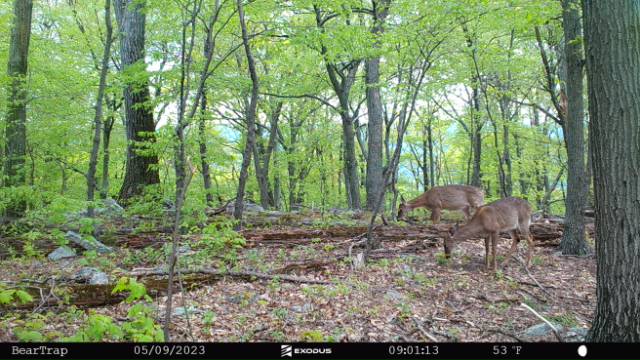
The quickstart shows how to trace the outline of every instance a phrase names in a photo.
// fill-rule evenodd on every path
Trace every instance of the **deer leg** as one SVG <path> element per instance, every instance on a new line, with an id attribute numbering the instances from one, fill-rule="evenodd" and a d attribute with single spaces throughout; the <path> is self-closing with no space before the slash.
<path id="1" fill-rule="evenodd" d="M 513 254 L 513 253 L 517 251 L 517 246 L 520 241 L 520 237 L 519 236 L 515 230 L 514 230 L 510 232 L 510 233 L 512 240 L 512 244 L 510 249 L 505 257 L 505 258 L 501 264 L 501 267 L 507 264 L 508 262 L 511 258 Z"/>
<path id="2" fill-rule="evenodd" d="M 441 212 L 440 208 L 433 208 L 431 212 L 431 220 L 433 224 L 438 224 L 440 220 Z"/>
<path id="3" fill-rule="evenodd" d="M 491 241 L 490 236 L 486 236 L 484 240 L 485 244 L 485 269 L 488 270 L 489 270 L 489 265 L 490 247 L 490 243 Z"/>
<path id="4" fill-rule="evenodd" d="M 497 270 L 497 246 L 499 238 L 499 236 L 498 232 L 495 232 L 491 234 L 492 255 L 492 261 L 493 265 L 492 266 L 494 271 Z"/>
<path id="5" fill-rule="evenodd" d="M 530 233 L 527 230 L 527 233 L 522 235 L 526 238 L 528 247 L 527 256 L 525 262 L 526 266 L 528 267 L 528 266 L 533 254 L 534 246 L 533 239 Z"/>

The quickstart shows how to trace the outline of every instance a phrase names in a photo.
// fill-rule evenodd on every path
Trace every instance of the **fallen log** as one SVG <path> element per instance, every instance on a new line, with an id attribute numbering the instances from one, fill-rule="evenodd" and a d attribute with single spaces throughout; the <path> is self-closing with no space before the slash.
<path id="1" fill-rule="evenodd" d="M 241 272 L 223 272 L 211 269 L 198 269 L 196 270 L 181 270 L 176 272 L 184 275 L 201 274 L 205 274 L 208 280 L 218 280 L 226 278 L 231 278 L 248 281 L 253 281 L 256 279 L 270 280 L 277 279 L 280 281 L 284 281 L 298 283 L 321 284 L 329 285 L 333 283 L 328 281 L 304 278 L 286 275 L 266 274 L 251 271 Z M 131 271 L 128 275 L 135 276 L 164 276 L 168 275 L 168 271 L 157 269 L 152 269 L 148 270 Z"/>
<path id="2" fill-rule="evenodd" d="M 125 296 L 121 294 L 111 294 L 115 284 L 99 285 L 84 284 L 73 282 L 60 282 L 62 279 L 56 279 L 53 286 L 44 281 L 40 287 L 26 287 L 25 290 L 31 294 L 35 300 L 31 303 L 14 305 L 9 307 L 0 305 L 0 309 L 10 308 L 15 310 L 20 309 L 39 309 L 58 306 L 67 306 L 71 304 L 82 308 L 117 304 L 124 300 Z M 331 282 L 322 280 L 305 278 L 287 275 L 265 274 L 254 272 L 222 272 L 210 269 L 201 269 L 197 270 L 182 270 L 184 289 L 193 288 L 196 284 L 207 283 L 228 278 L 245 281 L 268 280 L 278 279 L 279 281 L 288 282 L 327 285 L 331 285 Z M 142 269 L 127 274 L 131 276 L 142 277 L 140 281 L 146 286 L 148 294 L 156 296 L 163 294 L 168 286 L 165 276 L 169 274 L 165 270 L 149 269 Z M 67 301 L 61 301 L 66 296 L 43 296 L 43 294 L 52 294 L 55 293 L 68 295 Z M 158 276 L 163 278 L 156 278 Z"/>

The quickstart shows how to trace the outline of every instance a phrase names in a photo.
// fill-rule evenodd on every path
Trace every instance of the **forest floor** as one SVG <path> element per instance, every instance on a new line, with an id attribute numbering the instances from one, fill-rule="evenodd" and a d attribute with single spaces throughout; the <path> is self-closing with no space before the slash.
<path id="1" fill-rule="evenodd" d="M 182 265 L 186 269 L 200 268 L 221 269 L 221 263 L 230 271 L 251 276 L 212 276 L 208 274 L 183 274 L 174 299 L 173 340 L 200 341 L 370 341 L 558 341 L 551 331 L 537 336 L 526 331 L 542 321 L 520 304 L 525 303 L 547 319 L 567 329 L 588 329 L 595 307 L 595 261 L 593 257 L 582 258 L 561 256 L 551 242 L 538 240 L 528 272 L 520 261 L 514 260 L 495 273 L 484 269 L 484 242 L 476 238 L 460 243 L 450 261 L 442 257 L 442 235 L 451 224 L 427 225 L 410 224 L 382 226 L 375 232 L 383 247 L 371 253 L 371 261 L 364 267 L 355 269 L 350 256 L 362 251 L 357 245 L 366 229 L 361 223 L 333 226 L 305 227 L 283 225 L 245 230 L 242 234 L 246 241 L 232 259 L 223 256 L 207 259 L 199 257 L 200 235 L 184 235 L 181 242 L 192 244 L 181 257 L 199 259 Z M 74 282 L 74 276 L 82 267 L 91 266 L 107 272 L 110 280 L 109 290 L 120 276 L 135 276 L 144 282 L 153 298 L 156 319 L 160 322 L 164 315 L 166 277 L 152 275 L 163 270 L 169 234 L 148 231 L 114 236 L 111 240 L 115 252 L 104 256 L 92 254 L 54 262 L 45 257 L 13 258 L 6 256 L 0 262 L 3 284 L 29 284 L 36 300 L 33 305 L 20 308 L 0 308 L 0 341 L 16 341 L 15 331 L 36 318 L 42 319 L 39 330 L 49 339 L 72 334 L 83 325 L 88 313 L 106 314 L 119 321 L 125 321 L 130 305 L 110 297 L 110 291 L 99 293 L 101 288 Z M 502 238 L 498 253 L 504 254 L 512 241 Z M 522 257 L 525 245 L 523 241 L 518 249 Z M 66 294 L 53 288 L 70 288 Z"/>

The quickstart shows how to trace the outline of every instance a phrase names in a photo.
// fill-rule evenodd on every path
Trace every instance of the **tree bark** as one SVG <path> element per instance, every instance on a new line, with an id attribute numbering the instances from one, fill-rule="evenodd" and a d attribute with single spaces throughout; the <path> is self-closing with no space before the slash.
<path id="1" fill-rule="evenodd" d="M 246 113 L 247 136 L 240 175 L 239 183 L 235 202 L 235 206 L 233 215 L 236 220 L 241 220 L 242 216 L 246 182 L 248 176 L 248 172 L 251 161 L 251 154 L 256 145 L 256 140 L 255 119 L 258 99 L 259 85 L 259 80 L 256 69 L 255 63 L 249 42 L 249 38 L 245 21 L 242 0 L 237 0 L 238 14 L 241 28 L 243 44 L 247 60 L 249 74 L 252 82 L 251 97 Z M 238 226 L 242 226 L 240 221 Z"/>
<path id="2" fill-rule="evenodd" d="M 208 104 L 206 91 L 207 91 L 205 83 L 205 88 L 203 88 L 202 97 L 200 105 L 200 117 L 198 123 L 198 138 L 199 152 L 201 164 L 201 173 L 203 180 L 203 184 L 205 192 L 205 200 L 207 206 L 213 206 L 214 201 L 212 191 L 210 168 L 207 157 L 208 152 L 206 140 L 206 113 Z M 213 44 L 211 41 L 210 36 L 207 36 L 204 43 L 204 57 L 208 59 L 212 58 Z M 216 9 L 218 9 L 218 5 L 216 2 Z"/>
<path id="3" fill-rule="evenodd" d="M 101 64 L 98 91 L 96 97 L 94 123 L 94 132 L 92 148 L 90 155 L 89 166 L 86 178 L 87 182 L 87 203 L 88 201 L 87 214 L 88 217 L 94 217 L 94 207 L 92 203 L 95 198 L 95 190 L 97 186 L 96 174 L 103 122 L 103 102 L 105 91 L 111 53 L 112 37 L 111 8 L 111 4 L 110 0 L 105 0 L 104 9 L 104 16 L 106 28 L 105 42 Z"/>
<path id="4" fill-rule="evenodd" d="M 368 112 L 368 135 L 366 179 L 366 192 L 367 210 L 373 210 L 376 206 L 379 193 L 384 190 L 383 167 L 383 125 L 382 102 L 380 92 L 380 56 L 376 55 L 365 62 L 366 99 Z M 384 32 L 384 22 L 388 14 L 390 2 L 392 0 L 372 0 L 373 10 L 373 27 L 371 32 L 376 39 L 373 48 L 375 52 L 380 46 L 378 37 Z M 383 202 L 381 211 L 385 212 Z"/>
<path id="5" fill-rule="evenodd" d="M 582 29 L 579 8 L 579 0 L 562 0 L 563 12 L 563 24 L 565 35 L 565 43 L 567 103 L 567 110 L 565 122 L 565 136 L 567 147 L 567 191 L 565 219 L 565 227 L 560 245 L 563 254 L 570 255 L 585 255 L 589 250 L 585 240 L 585 228 L 583 212 L 588 194 L 584 192 L 585 172 L 584 139 L 583 70 L 583 64 L 582 45 L 580 41 L 582 34 Z"/>
<path id="6" fill-rule="evenodd" d="M 14 14 L 11 32 L 11 39 L 7 72 L 10 81 L 9 96 L 7 107 L 7 118 L 5 132 L 5 159 L 4 170 L 5 180 L 4 185 L 8 187 L 24 185 L 25 180 L 26 132 L 26 120 L 27 100 L 26 79 L 28 64 L 28 56 L 30 40 L 33 4 L 32 0 L 14 0 Z M 21 216 L 25 210 L 25 204 L 11 204 L 7 211 L 7 216 Z"/>
<path id="7" fill-rule="evenodd" d="M 125 116 L 126 134 L 128 140 L 125 175 L 119 196 L 124 202 L 134 196 L 142 194 L 145 186 L 160 183 L 157 154 L 139 153 L 138 148 L 145 143 L 155 143 L 155 126 L 152 110 L 149 105 L 150 96 L 148 79 L 141 81 L 128 81 L 124 89 Z M 144 9 L 145 1 L 123 0 L 114 0 L 115 12 L 120 34 L 120 51 L 122 66 L 124 72 L 137 65 L 144 65 L 145 49 L 145 27 L 146 17 Z"/>
<path id="8" fill-rule="evenodd" d="M 104 123 L 102 131 L 103 133 L 102 138 L 103 136 L 102 146 L 103 150 L 102 171 L 102 178 L 100 190 L 100 195 L 102 199 L 106 199 L 109 197 L 110 183 L 109 177 L 110 155 L 110 144 L 111 134 L 115 120 L 115 113 L 111 113 L 108 118 L 108 120 Z M 115 105 L 113 111 L 116 112 Z"/>
<path id="9" fill-rule="evenodd" d="M 590 137 L 590 148 L 593 154 L 593 165 L 596 203 L 595 212 L 597 267 L 597 305 L 593 324 L 586 341 L 601 342 L 640 342 L 640 290 L 640 207 L 638 201 L 640 197 L 640 152 L 638 148 L 640 141 L 640 49 L 640 3 L 636 1 L 604 1 L 585 0 L 583 4 L 584 24 L 586 44 L 586 59 L 589 89 Z"/>

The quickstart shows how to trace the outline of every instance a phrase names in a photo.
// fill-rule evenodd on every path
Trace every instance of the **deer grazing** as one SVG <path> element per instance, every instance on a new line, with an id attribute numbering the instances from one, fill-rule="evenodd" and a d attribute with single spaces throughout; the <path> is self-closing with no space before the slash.
<path id="1" fill-rule="evenodd" d="M 465 221 L 471 217 L 471 210 L 483 205 L 484 201 L 484 193 L 482 189 L 476 187 L 463 185 L 449 185 L 447 186 L 437 186 L 432 188 L 421 195 L 406 203 L 402 198 L 398 211 L 398 219 L 405 219 L 406 214 L 414 209 L 422 207 L 430 209 L 431 213 L 431 219 L 434 224 L 438 223 L 440 219 L 442 209 L 451 210 L 462 210 L 465 216 Z"/>
<path id="2" fill-rule="evenodd" d="M 517 249 L 517 246 L 520 241 L 520 237 L 517 233 L 518 229 L 521 236 L 524 236 L 527 241 L 528 249 L 526 264 L 528 267 L 533 251 L 533 241 L 529 232 L 529 228 L 532 212 L 530 204 L 525 200 L 513 197 L 507 197 L 478 208 L 474 215 L 468 223 L 456 229 L 452 236 L 445 237 L 444 247 L 445 255 L 448 259 L 456 243 L 469 238 L 477 236 L 485 236 L 485 267 L 490 270 L 490 264 L 489 257 L 491 244 L 492 264 L 493 269 L 497 270 L 496 250 L 500 232 L 509 232 L 512 238 L 512 245 L 501 266 L 505 264 Z"/>

